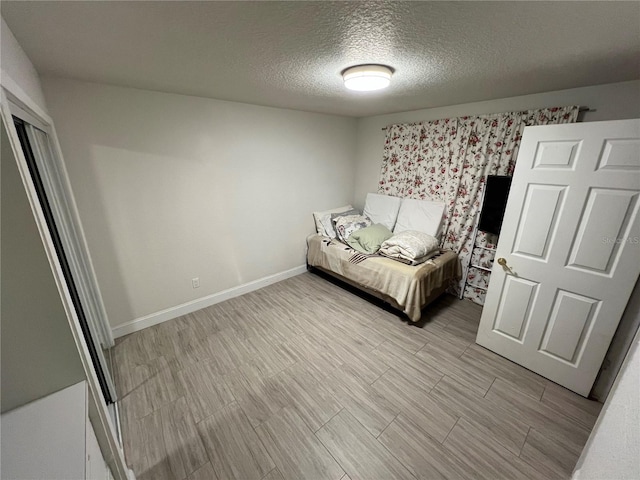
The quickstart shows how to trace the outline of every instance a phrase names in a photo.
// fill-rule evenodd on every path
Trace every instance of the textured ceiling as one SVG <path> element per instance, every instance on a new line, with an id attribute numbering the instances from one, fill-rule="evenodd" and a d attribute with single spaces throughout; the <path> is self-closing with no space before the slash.
<path id="1" fill-rule="evenodd" d="M 41 75 L 69 77 L 83 80 L 278 107 L 353 116 L 366 116 L 635 79 L 640 77 L 640 2 L 303 2 L 146 2 L 140 1 L 118 2 L 85 1 L 75 2 L 16 2 L 3 0 L 0 5 L 2 15 Z M 391 88 L 377 92 L 353 92 L 345 90 L 339 73 L 346 67 L 362 63 L 385 63 L 396 69 Z"/>

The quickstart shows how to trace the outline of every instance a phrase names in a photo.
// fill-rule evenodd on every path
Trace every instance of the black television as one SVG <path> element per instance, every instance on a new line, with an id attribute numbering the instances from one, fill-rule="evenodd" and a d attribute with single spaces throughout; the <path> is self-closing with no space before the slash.
<path id="1" fill-rule="evenodd" d="M 492 234 L 499 235 L 503 220 L 512 178 L 511 176 L 488 175 L 485 184 L 485 190 L 483 204 L 481 209 L 478 230 Z"/>

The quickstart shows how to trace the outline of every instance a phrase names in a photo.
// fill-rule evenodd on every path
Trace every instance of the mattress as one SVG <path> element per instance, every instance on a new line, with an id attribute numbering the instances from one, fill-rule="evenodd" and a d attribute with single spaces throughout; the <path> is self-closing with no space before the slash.
<path id="1" fill-rule="evenodd" d="M 460 278 L 462 271 L 458 255 L 454 251 L 443 250 L 436 256 L 424 263 L 416 266 L 407 265 L 392 259 L 379 256 L 371 256 L 356 263 L 350 261 L 357 252 L 350 247 L 334 239 L 315 234 L 308 237 L 307 242 L 308 246 L 307 259 L 308 265 L 337 275 L 366 290 L 381 294 L 383 298 L 392 300 L 392 304 L 404 312 L 414 322 L 420 320 L 422 308 L 432 300 L 434 293 L 440 293 L 449 286 L 451 282 Z"/>

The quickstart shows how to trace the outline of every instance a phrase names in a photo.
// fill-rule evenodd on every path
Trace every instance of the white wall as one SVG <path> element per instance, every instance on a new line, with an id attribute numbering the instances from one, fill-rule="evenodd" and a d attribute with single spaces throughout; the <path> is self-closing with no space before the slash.
<path id="1" fill-rule="evenodd" d="M 640 118 L 640 80 L 620 83 L 587 87 L 472 103 L 363 118 L 358 121 L 356 156 L 356 179 L 353 200 L 355 206 L 363 207 L 367 192 L 376 192 L 380 173 L 385 133 L 382 128 L 391 124 L 416 122 L 468 115 L 477 115 L 567 105 L 578 105 L 590 107 L 596 111 L 586 113 L 580 118 L 584 121 L 594 121 L 633 118 Z"/>
<path id="2" fill-rule="evenodd" d="M 114 326 L 305 264 L 306 236 L 314 231 L 311 212 L 349 203 L 353 193 L 356 120 L 339 117 L 59 79 L 42 78 L 50 114 L 54 120 L 110 322 Z M 193 290 L 190 279 L 199 276 L 201 287 Z"/>
<path id="3" fill-rule="evenodd" d="M 612 390 L 602 410 L 594 428 L 572 475 L 575 480 L 600 480 L 604 479 L 633 480 L 640 478 L 640 332 L 635 338 Z"/>
<path id="4" fill-rule="evenodd" d="M 36 105 L 45 112 L 46 106 L 43 92 L 41 86 L 39 77 L 33 65 L 17 41 L 2 17 L 0 25 L 0 67 L 2 71 L 1 80 L 3 85 L 10 83 L 14 88 L 17 87 Z"/>

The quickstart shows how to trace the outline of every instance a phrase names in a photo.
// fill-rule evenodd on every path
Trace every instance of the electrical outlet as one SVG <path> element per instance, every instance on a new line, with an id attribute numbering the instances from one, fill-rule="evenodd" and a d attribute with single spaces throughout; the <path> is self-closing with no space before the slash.
<path id="1" fill-rule="evenodd" d="M 200 287 L 200 281 L 198 277 L 192 279 L 192 285 L 194 289 Z"/>

